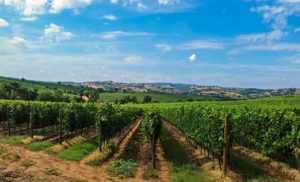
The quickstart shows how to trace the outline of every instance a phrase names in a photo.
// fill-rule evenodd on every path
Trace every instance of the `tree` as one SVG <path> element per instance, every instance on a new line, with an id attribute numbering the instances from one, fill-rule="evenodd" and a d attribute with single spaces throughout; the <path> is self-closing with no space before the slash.
<path id="1" fill-rule="evenodd" d="M 93 91 L 89 93 L 89 102 L 97 102 L 99 99 L 99 95 L 98 91 Z"/>
<path id="2" fill-rule="evenodd" d="M 138 103 L 137 97 L 133 96 L 132 97 L 130 96 L 125 96 L 121 99 L 120 99 L 119 103 L 121 104 L 132 103 Z"/>
<path id="3" fill-rule="evenodd" d="M 8 99 L 16 99 L 17 95 L 17 91 L 20 89 L 21 85 L 19 83 L 15 82 L 11 82 L 9 83 L 4 85 L 4 91 L 6 91 L 8 96 Z"/>
<path id="4" fill-rule="evenodd" d="M 150 103 L 152 101 L 152 97 L 150 95 L 146 95 L 143 100 L 144 103 Z"/>
<path id="5" fill-rule="evenodd" d="M 41 92 L 38 97 L 38 100 L 41 101 L 46 101 L 55 102 L 56 100 L 56 99 L 53 93 L 51 92 Z"/>

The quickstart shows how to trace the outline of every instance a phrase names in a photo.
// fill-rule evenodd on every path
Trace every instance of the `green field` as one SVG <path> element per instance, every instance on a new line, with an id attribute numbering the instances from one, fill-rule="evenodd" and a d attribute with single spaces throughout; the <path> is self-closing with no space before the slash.
<path id="1" fill-rule="evenodd" d="M 198 101 L 214 101 L 223 100 L 220 98 L 205 96 L 185 95 L 175 95 L 165 94 L 145 93 L 101 93 L 100 96 L 100 100 L 104 102 L 107 101 L 109 101 L 114 102 L 117 98 L 118 100 L 125 96 L 128 96 L 133 97 L 133 96 L 137 97 L 139 103 L 142 103 L 144 98 L 146 95 L 150 95 L 152 98 L 152 102 L 175 102 Z"/>

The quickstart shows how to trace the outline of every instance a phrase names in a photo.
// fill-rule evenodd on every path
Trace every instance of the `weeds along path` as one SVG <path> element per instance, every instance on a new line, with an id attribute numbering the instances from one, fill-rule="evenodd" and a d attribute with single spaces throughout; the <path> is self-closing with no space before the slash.
<path id="1" fill-rule="evenodd" d="M 104 170 L 97 168 L 90 167 L 86 165 L 79 164 L 78 162 L 74 162 L 61 159 L 49 155 L 43 152 L 33 152 L 23 148 L 2 144 L 6 150 L 13 155 L 19 155 L 21 159 L 17 162 L 12 163 L 7 166 L 11 171 L 18 171 L 22 163 L 27 161 L 31 161 L 35 164 L 25 171 L 36 176 L 45 176 L 44 171 L 48 168 L 57 169 L 61 174 L 56 181 L 64 181 L 63 178 L 82 179 L 87 180 L 91 182 L 98 182 L 119 181 L 123 181 L 116 179 L 112 179 Z"/>
<path id="2" fill-rule="evenodd" d="M 1 144 L 7 152 L 8 150 L 11 155 L 19 155 L 20 160 L 14 163 L 10 163 L 6 166 L 7 170 L 14 171 L 19 171 L 21 164 L 27 161 L 31 161 L 35 164 L 28 169 L 24 172 L 37 176 L 45 177 L 44 171 L 47 169 L 56 169 L 62 175 L 56 176 L 50 176 L 56 179 L 52 181 L 62 182 L 71 180 L 63 180 L 65 179 L 78 179 L 87 180 L 90 182 L 120 182 L 125 180 L 111 177 L 106 171 L 106 168 L 102 167 L 97 168 L 86 165 L 82 163 L 78 162 L 69 161 L 52 156 L 47 154 L 42 151 L 38 152 L 33 152 L 23 148 L 19 147 L 12 146 L 7 144 Z M 140 119 L 133 128 L 123 140 L 122 140 L 116 153 L 114 154 L 113 159 L 120 157 L 122 153 L 124 153 L 126 147 L 131 139 L 138 129 L 141 123 L 142 119 Z M 134 182 L 140 180 L 129 179 L 125 181 L 130 181 Z M 1 156 L 1 160 L 5 160 L 6 158 Z"/>
<path id="3" fill-rule="evenodd" d="M 181 144 L 186 152 L 187 157 L 190 161 L 198 166 L 200 170 L 200 172 L 207 176 L 209 182 L 210 181 L 234 182 L 240 182 L 244 181 L 242 175 L 235 171 L 229 170 L 228 173 L 227 177 L 223 177 L 223 173 L 222 172 L 219 168 L 218 161 L 206 156 L 206 155 L 202 153 L 199 149 L 195 148 L 181 132 L 174 127 L 168 122 L 166 121 L 164 125 L 165 129 Z"/>
<path id="4" fill-rule="evenodd" d="M 104 170 L 105 170 L 110 166 L 112 165 L 113 161 L 119 158 L 120 158 L 121 155 L 124 154 L 124 153 L 126 149 L 126 145 L 127 147 L 130 141 L 137 132 L 143 120 L 141 117 L 135 125 L 122 140 L 118 147 L 117 151 L 115 152 L 108 162 L 106 162 L 100 167 Z"/>
<path id="5" fill-rule="evenodd" d="M 290 165 L 278 161 L 272 160 L 268 157 L 264 156 L 260 153 L 251 150 L 244 147 L 234 147 L 232 151 L 234 156 L 233 162 L 235 162 L 234 159 L 237 158 L 240 160 L 247 161 L 248 163 L 253 165 L 255 167 L 250 167 L 252 168 L 254 172 L 259 175 L 264 176 L 267 174 L 271 177 L 273 178 L 280 179 L 280 181 L 294 182 L 299 181 L 300 181 L 300 174 L 298 170 L 289 166 Z M 250 173 L 249 178 L 251 178 L 251 174 Z"/>

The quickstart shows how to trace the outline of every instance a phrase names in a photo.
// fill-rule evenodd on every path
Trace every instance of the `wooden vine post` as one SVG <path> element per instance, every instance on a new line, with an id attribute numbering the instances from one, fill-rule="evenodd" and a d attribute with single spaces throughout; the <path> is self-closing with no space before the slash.
<path id="1" fill-rule="evenodd" d="M 155 136 L 157 122 L 157 118 L 155 116 L 153 123 L 154 121 L 152 130 L 153 132 L 152 131 L 151 146 L 151 150 L 152 166 L 154 170 L 156 168 L 155 153 L 155 142 L 156 144 L 155 138 L 156 134 Z"/>
<path id="2" fill-rule="evenodd" d="M 8 135 L 11 136 L 11 117 L 9 107 L 7 107 L 7 123 L 8 131 Z"/>
<path id="3" fill-rule="evenodd" d="M 59 125 L 59 143 L 62 144 L 63 138 L 62 126 L 63 118 L 62 120 L 63 116 L 63 112 L 60 108 L 59 113 L 58 121 Z"/>
<path id="4" fill-rule="evenodd" d="M 229 125 L 230 121 L 229 119 L 229 115 L 226 114 L 225 118 L 224 137 L 224 141 L 223 158 L 223 171 L 224 177 L 227 173 L 228 164 L 229 148 Z"/>
<path id="5" fill-rule="evenodd" d="M 30 134 L 31 138 L 33 139 L 33 111 L 30 110 L 30 114 L 29 112 L 30 116 L 29 122 Z"/>
<path id="6" fill-rule="evenodd" d="M 100 112 L 99 117 L 99 119 L 97 123 L 98 137 L 98 145 L 99 151 L 103 152 L 102 151 L 102 115 Z"/>

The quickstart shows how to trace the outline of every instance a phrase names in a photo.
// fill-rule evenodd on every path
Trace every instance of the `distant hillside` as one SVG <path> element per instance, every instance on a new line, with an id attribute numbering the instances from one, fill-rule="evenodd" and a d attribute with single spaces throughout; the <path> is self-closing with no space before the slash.
<path id="1" fill-rule="evenodd" d="M 141 101 L 145 95 L 151 95 L 153 98 L 153 102 L 169 102 L 201 100 L 209 100 L 252 99 L 276 96 L 287 96 L 300 94 L 300 89 L 293 88 L 279 89 L 267 89 L 245 88 L 230 88 L 215 86 L 203 86 L 191 84 L 171 83 L 123 83 L 110 81 L 96 82 L 50 82 L 34 81 L 23 79 L 0 77 L 0 89 L 5 84 L 12 82 L 16 82 L 25 87 L 31 89 L 36 89 L 40 92 L 60 90 L 64 93 L 70 95 L 79 95 L 84 93 L 84 90 L 94 90 L 100 93 L 101 97 L 100 96 L 101 101 L 110 101 L 112 102 L 125 96 L 132 96 L 137 97 L 138 101 Z"/>
<path id="2" fill-rule="evenodd" d="M 187 94 L 176 94 L 154 93 L 144 93 L 130 92 L 128 93 L 121 90 L 107 90 L 96 88 L 86 86 L 82 83 L 68 82 L 64 82 L 62 83 L 34 81 L 23 79 L 0 77 L 0 89 L 6 84 L 13 82 L 19 83 L 22 87 L 29 89 L 38 91 L 38 93 L 49 92 L 54 92 L 58 90 L 63 91 L 64 95 L 70 97 L 84 95 L 88 91 L 92 91 L 90 92 L 97 91 L 99 94 L 99 101 L 102 102 L 108 101 L 109 102 L 116 102 L 121 100 L 125 97 L 135 97 L 138 103 L 143 103 L 144 97 L 148 94 L 151 98 L 151 102 L 170 102 L 203 101 L 208 101 L 229 100 L 233 100 L 229 98 L 223 98 L 208 96 L 203 96 Z M 0 98 L 1 100 L 1 95 Z"/>

